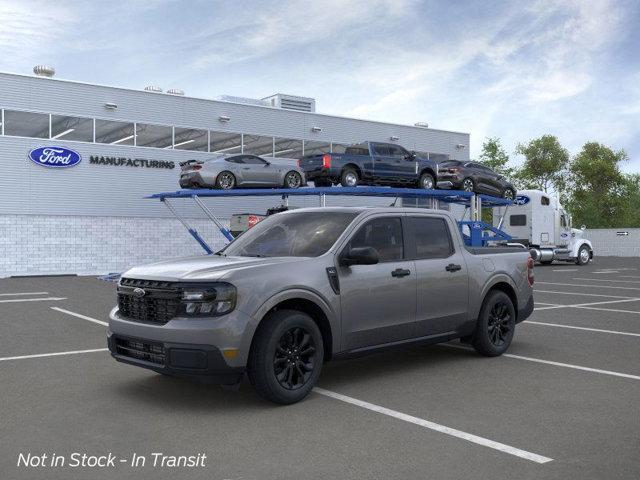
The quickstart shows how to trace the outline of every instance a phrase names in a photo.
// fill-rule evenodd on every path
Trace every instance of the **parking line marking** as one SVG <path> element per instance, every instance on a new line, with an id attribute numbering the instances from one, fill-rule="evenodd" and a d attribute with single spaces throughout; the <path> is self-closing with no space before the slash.
<path id="1" fill-rule="evenodd" d="M 612 300 L 606 301 L 585 303 L 579 304 L 564 305 L 556 304 L 554 305 L 550 304 L 546 304 L 552 306 L 536 307 L 535 306 L 534 311 L 543 310 L 562 308 L 592 308 L 598 310 L 610 311 L 614 311 L 633 312 L 633 311 L 620 310 L 600 308 L 590 307 L 593 305 L 603 305 L 613 303 L 620 303 L 640 301 L 640 298 L 627 298 L 629 299 L 616 300 Z"/>
<path id="2" fill-rule="evenodd" d="M 579 271 L 579 269 L 554 269 L 551 271 L 558 272 L 572 272 Z"/>
<path id="3" fill-rule="evenodd" d="M 554 459 L 523 450 L 479 436 L 445 426 L 384 407 L 335 392 L 316 387 L 312 390 L 319 394 L 375 412 L 442 433 L 458 438 L 531 461 L 541 464 L 548 463 Z"/>
<path id="4" fill-rule="evenodd" d="M 640 311 L 625 310 L 619 309 L 612 309 L 602 308 L 587 306 L 583 306 L 579 305 L 581 306 L 573 306 L 576 308 L 594 310 L 612 312 L 621 313 L 625 313 L 640 314 Z"/>
<path id="5" fill-rule="evenodd" d="M 609 288 L 627 290 L 640 290 L 640 287 L 623 287 L 619 286 L 601 285 L 590 285 L 576 284 L 560 283 L 552 282 L 536 281 L 536 283 L 541 284 L 555 285 L 568 286 L 587 287 L 594 288 Z"/>
<path id="6" fill-rule="evenodd" d="M 79 354 L 108 351 L 107 348 L 101 348 L 97 349 L 93 349 L 73 351 L 60 352 L 40 354 L 28 355 L 8 357 L 0 358 L 0 361 L 5 361 L 16 360 L 37 358 L 58 356 Z"/>
<path id="7" fill-rule="evenodd" d="M 618 275 L 619 278 L 629 278 L 640 279 L 640 276 L 628 275 Z"/>
<path id="8" fill-rule="evenodd" d="M 79 318 L 98 324 L 105 326 L 108 326 L 108 323 L 103 321 L 99 320 L 80 314 L 67 310 L 57 307 L 49 307 L 52 309 L 56 311 L 60 312 Z"/>
<path id="9" fill-rule="evenodd" d="M 47 295 L 50 293 L 48 292 L 21 292 L 17 293 L 0 293 L 0 296 L 14 296 L 33 295 Z"/>
<path id="10" fill-rule="evenodd" d="M 612 298 L 629 299 L 640 299 L 640 298 L 636 297 L 620 296 L 614 295 L 596 294 L 592 293 L 570 292 L 551 291 L 541 290 L 535 290 L 533 292 L 542 293 L 558 294 L 569 295 L 583 296 L 600 297 Z"/>
<path id="11" fill-rule="evenodd" d="M 6 299 L 0 300 L 0 303 L 11 303 L 24 302 L 45 301 L 54 301 L 65 300 L 68 298 L 62 297 L 42 297 L 44 298 L 40 298 L 18 299 Z"/>
<path id="12" fill-rule="evenodd" d="M 632 284 L 636 284 L 640 283 L 640 281 L 622 280 L 603 279 L 599 278 L 595 279 L 585 278 L 573 277 L 572 280 L 591 281 L 598 281 L 607 282 Z"/>
<path id="13" fill-rule="evenodd" d="M 504 353 L 501 357 L 506 357 L 538 363 L 545 364 L 578 370 L 625 378 L 636 380 L 640 380 L 640 376 L 630 374 L 587 367 L 571 364 L 547 360 L 513 354 Z M 440 344 L 442 346 L 470 351 L 474 349 L 460 345 L 455 345 L 446 343 L 448 344 Z"/>
<path id="14" fill-rule="evenodd" d="M 587 331 L 601 333 L 605 333 L 640 337 L 640 333 L 623 332 L 610 330 L 600 329 L 559 324 L 550 323 L 533 321 L 527 320 L 521 323 L 527 324 L 547 326 Z"/>

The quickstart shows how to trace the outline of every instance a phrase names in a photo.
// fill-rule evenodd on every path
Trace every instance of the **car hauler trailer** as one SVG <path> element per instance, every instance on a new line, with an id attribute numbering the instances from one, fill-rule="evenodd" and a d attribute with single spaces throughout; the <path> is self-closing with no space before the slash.
<path id="1" fill-rule="evenodd" d="M 511 237 L 498 227 L 490 225 L 480 219 L 482 208 L 502 207 L 503 217 L 508 211 L 508 207 L 513 204 L 511 200 L 463 191 L 449 190 L 431 190 L 406 188 L 372 187 L 323 187 L 317 188 L 283 189 L 232 189 L 228 190 L 190 189 L 153 194 L 145 198 L 160 200 L 183 225 L 208 255 L 214 251 L 201 235 L 181 216 L 172 204 L 173 199 L 191 199 L 215 225 L 227 240 L 231 241 L 235 238 L 230 231 L 224 227 L 211 208 L 204 203 L 203 198 L 222 198 L 244 196 L 282 196 L 283 207 L 287 205 L 289 196 L 318 196 L 320 206 L 325 206 L 325 196 L 360 196 L 385 197 L 394 199 L 407 198 L 428 199 L 429 207 L 438 209 L 440 202 L 463 205 L 469 213 L 469 220 L 462 220 L 458 222 L 465 245 L 472 247 L 486 246 L 492 243 L 504 244 L 511 241 Z"/>
<path id="2" fill-rule="evenodd" d="M 554 260 L 572 262 L 582 265 L 589 263 L 593 258 L 593 248 L 591 243 L 583 237 L 585 227 L 578 229 L 572 228 L 570 215 L 566 212 L 560 203 L 559 199 L 539 190 L 524 190 L 519 192 L 513 204 L 503 216 L 494 216 L 494 226 L 500 226 L 512 238 L 511 242 L 521 244 L 530 248 L 532 258 L 542 264 L 551 264 Z"/>

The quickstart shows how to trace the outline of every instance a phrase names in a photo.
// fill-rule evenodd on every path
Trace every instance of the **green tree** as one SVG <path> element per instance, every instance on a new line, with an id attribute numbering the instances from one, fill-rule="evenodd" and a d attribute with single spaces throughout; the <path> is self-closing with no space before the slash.
<path id="1" fill-rule="evenodd" d="M 623 227 L 640 228 L 640 174 L 631 174 L 629 175 L 625 175 L 623 181 L 624 185 L 623 202 L 623 213 L 621 216 L 620 222 L 617 226 Z"/>
<path id="2" fill-rule="evenodd" d="M 556 136 L 550 135 L 544 135 L 539 138 L 531 140 L 526 144 L 519 144 L 516 149 L 516 153 L 523 155 L 525 159 L 524 164 L 516 171 L 516 180 L 520 187 L 540 189 L 547 192 L 552 188 L 560 195 L 566 187 L 566 173 L 569 162 L 569 153 L 559 142 Z"/>
<path id="3" fill-rule="evenodd" d="M 497 137 L 489 137 L 491 138 L 486 138 L 482 146 L 482 151 L 479 157 L 479 161 L 496 172 L 507 177 L 511 177 L 514 173 L 514 168 L 508 166 L 510 158 L 506 151 L 503 147 L 499 138 Z"/>
<path id="4" fill-rule="evenodd" d="M 574 157 L 569 167 L 570 183 L 568 206 L 574 217 L 575 225 L 584 224 L 593 228 L 602 227 L 620 227 L 626 222 L 625 217 L 633 212 L 633 205 L 629 203 L 629 196 L 638 195 L 638 179 L 630 176 L 626 177 L 620 170 L 619 163 L 628 159 L 624 150 L 614 151 L 610 148 L 597 142 L 588 142 L 583 147 L 579 154 Z"/>

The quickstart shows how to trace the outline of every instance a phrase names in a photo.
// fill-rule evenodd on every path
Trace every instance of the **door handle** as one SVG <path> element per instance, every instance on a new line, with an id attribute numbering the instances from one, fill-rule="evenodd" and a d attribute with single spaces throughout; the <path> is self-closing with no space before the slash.
<path id="1" fill-rule="evenodd" d="M 458 271 L 462 269 L 461 265 L 459 265 L 451 263 L 452 264 L 447 265 L 445 268 L 447 271 L 452 272 Z"/>
<path id="2" fill-rule="evenodd" d="M 390 273 L 394 277 L 402 277 L 410 275 L 410 271 L 411 270 L 398 268 Z"/>

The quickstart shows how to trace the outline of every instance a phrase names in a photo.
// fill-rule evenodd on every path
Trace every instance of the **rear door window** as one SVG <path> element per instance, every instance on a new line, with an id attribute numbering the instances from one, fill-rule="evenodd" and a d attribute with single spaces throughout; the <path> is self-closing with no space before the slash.
<path id="1" fill-rule="evenodd" d="M 454 251 L 454 249 L 449 229 L 444 218 L 428 217 L 408 217 L 408 222 L 409 230 L 415 247 L 414 258 L 419 259 L 448 258 Z"/>

